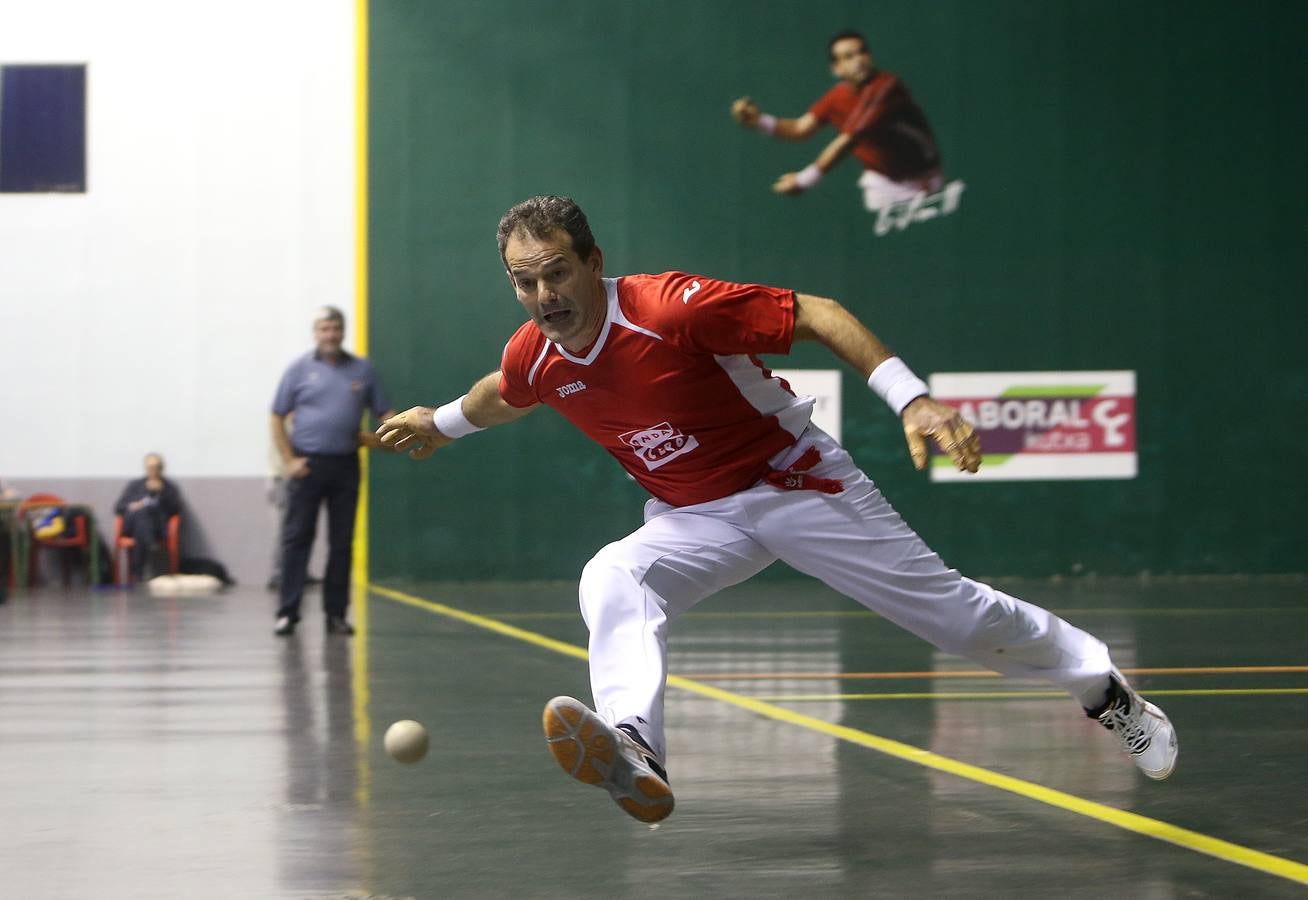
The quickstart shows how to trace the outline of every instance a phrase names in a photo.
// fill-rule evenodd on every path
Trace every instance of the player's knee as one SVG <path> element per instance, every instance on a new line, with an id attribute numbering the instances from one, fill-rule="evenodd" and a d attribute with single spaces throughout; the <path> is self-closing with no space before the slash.
<path id="1" fill-rule="evenodd" d="M 625 598 L 630 597 L 632 602 L 638 602 L 639 591 L 639 581 L 632 562 L 623 554 L 619 543 L 612 543 L 601 549 L 583 568 L 579 583 L 579 601 L 584 621 L 593 629 L 604 613 L 621 607 Z"/>

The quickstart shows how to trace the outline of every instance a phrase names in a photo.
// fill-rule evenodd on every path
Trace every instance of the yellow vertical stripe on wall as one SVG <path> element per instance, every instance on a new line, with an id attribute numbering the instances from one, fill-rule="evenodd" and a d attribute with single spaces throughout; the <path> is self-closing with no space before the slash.
<path id="1" fill-rule="evenodd" d="M 369 704 L 369 618 L 367 582 L 368 578 L 369 492 L 370 468 L 367 448 L 360 450 L 360 484 L 353 549 L 353 582 L 351 589 L 354 625 L 352 681 L 356 776 L 356 803 L 365 810 L 370 804 L 371 778 L 370 754 L 371 744 L 371 722 Z M 354 13 L 356 74 L 355 79 L 355 311 L 356 349 L 360 356 L 368 353 L 368 154 L 368 0 L 356 0 Z M 371 847 L 364 847 L 363 881 L 370 884 L 373 880 Z"/>
<path id="2" fill-rule="evenodd" d="M 354 134 L 355 152 L 355 306 L 354 313 L 355 347 L 360 357 L 368 354 L 369 323 L 368 316 L 368 0 L 355 0 L 355 122 Z M 369 577 L 369 457 L 366 449 L 361 452 L 361 476 L 353 548 L 353 582 L 358 585 L 366 585 Z M 367 591 L 361 591 L 356 616 L 366 616 Z M 366 621 L 359 621 L 359 626 L 366 626 Z"/>

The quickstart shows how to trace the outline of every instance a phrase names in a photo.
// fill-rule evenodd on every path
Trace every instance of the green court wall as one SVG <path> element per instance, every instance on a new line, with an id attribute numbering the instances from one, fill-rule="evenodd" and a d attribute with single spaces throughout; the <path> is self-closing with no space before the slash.
<path id="1" fill-rule="evenodd" d="M 1137 372 L 1139 477 L 1129 480 L 932 484 L 909 465 L 898 423 L 852 372 L 844 381 L 844 442 L 903 515 L 953 565 L 975 575 L 1279 572 L 1305 571 L 1306 407 L 1302 161 L 1305 157 L 1305 4 L 1284 2 L 1071 4 L 1020 2 L 575 2 L 374 0 L 370 5 L 369 142 L 370 351 L 398 408 L 444 403 L 497 365 L 503 344 L 522 320 L 494 246 L 494 225 L 507 206 L 536 193 L 570 194 L 587 210 L 611 274 L 678 269 L 839 297 L 920 372 L 1132 369 Z M 644 495 L 610 458 L 545 409 L 516 424 L 463 440 L 424 463 L 374 456 L 370 513 L 372 574 L 383 579 L 572 579 L 594 550 L 638 527 Z M 747 93 L 774 114 L 798 115 L 829 86 L 825 41 L 846 26 L 864 31 L 879 65 L 902 76 L 933 123 L 949 175 L 968 185 L 957 214 L 878 238 L 857 194 L 852 159 L 800 199 L 772 195 L 770 182 L 812 160 L 831 132 L 805 144 L 784 144 L 738 128 L 727 115 L 731 99 Z M 813 346 L 772 364 L 829 368 L 835 361 Z"/>

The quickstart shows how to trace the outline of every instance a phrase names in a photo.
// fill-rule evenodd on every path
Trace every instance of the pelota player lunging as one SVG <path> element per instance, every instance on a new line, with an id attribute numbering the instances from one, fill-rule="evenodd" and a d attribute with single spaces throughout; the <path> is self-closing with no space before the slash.
<path id="1" fill-rule="evenodd" d="M 542 404 L 551 406 L 609 452 L 654 497 L 645 505 L 643 527 L 600 550 L 583 569 L 579 586 L 581 612 L 588 627 L 594 712 L 575 698 L 555 697 L 544 708 L 545 739 L 556 760 L 575 779 L 604 788 L 627 813 L 647 823 L 669 816 L 674 802 L 665 767 L 664 703 L 668 624 L 700 601 L 782 559 L 938 647 L 1009 675 L 1041 678 L 1058 685 L 1117 736 L 1135 764 L 1152 779 L 1168 777 L 1178 756 L 1176 735 L 1164 712 L 1138 695 L 1114 666 L 1104 643 L 1049 612 L 950 570 L 901 519 L 841 446 L 809 421 L 813 399 L 796 396 L 758 361 L 756 354 L 786 354 L 795 340 L 816 340 L 868 378 L 870 387 L 901 417 L 914 465 L 924 469 L 931 438 L 963 469 L 975 473 L 981 461 L 978 439 L 956 410 L 929 398 L 926 385 L 835 300 L 679 273 L 604 278 L 603 257 L 582 211 L 569 198 L 536 197 L 510 208 L 498 226 L 498 247 L 518 299 L 531 317 L 506 344 L 500 369 L 478 380 L 467 394 L 439 408 L 415 407 L 387 420 L 379 430 L 382 442 L 422 459 L 459 437 L 520 418 Z"/>

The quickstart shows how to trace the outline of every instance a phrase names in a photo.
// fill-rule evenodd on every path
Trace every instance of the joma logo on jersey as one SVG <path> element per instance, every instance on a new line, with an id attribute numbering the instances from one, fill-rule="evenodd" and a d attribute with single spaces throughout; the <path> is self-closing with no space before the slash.
<path id="1" fill-rule="evenodd" d="M 587 385 L 582 381 L 578 380 L 560 387 L 556 388 L 559 397 L 563 398 L 569 395 L 577 393 L 586 389 Z"/>
<path id="2" fill-rule="evenodd" d="M 695 437 L 685 435 L 665 421 L 653 427 L 629 432 L 620 435 L 620 439 L 630 447 L 651 472 L 652 471 L 699 446 Z"/>

